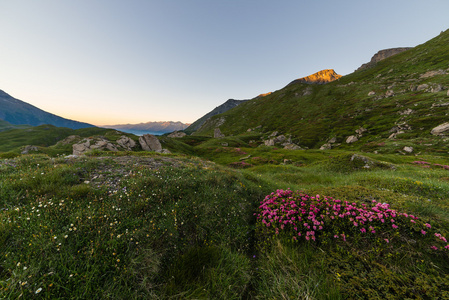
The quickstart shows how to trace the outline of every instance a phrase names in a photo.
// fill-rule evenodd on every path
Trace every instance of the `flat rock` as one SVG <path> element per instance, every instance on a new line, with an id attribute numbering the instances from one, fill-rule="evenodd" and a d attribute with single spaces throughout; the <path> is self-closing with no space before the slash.
<path id="1" fill-rule="evenodd" d="M 449 122 L 448 122 L 441 124 L 431 130 L 431 134 L 436 135 L 444 135 L 449 132 Z"/>
<path id="2" fill-rule="evenodd" d="M 348 143 L 353 143 L 358 141 L 358 140 L 357 136 L 353 135 L 352 135 L 348 137 L 347 136 L 346 143 L 350 144 Z"/>

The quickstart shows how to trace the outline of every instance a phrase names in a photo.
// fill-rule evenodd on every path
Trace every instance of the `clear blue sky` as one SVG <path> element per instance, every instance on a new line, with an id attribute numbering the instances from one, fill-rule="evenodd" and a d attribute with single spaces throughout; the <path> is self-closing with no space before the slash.
<path id="1" fill-rule="evenodd" d="M 354 0 L 350 1 L 256 0 L 76 0 L 0 0 L 0 88 L 15 97 L 57 115 L 98 125 L 166 121 L 192 122 L 228 99 L 246 99 L 281 88 L 294 79 L 306 76 L 323 69 L 331 68 L 341 75 L 348 74 L 367 61 L 379 50 L 392 47 L 413 46 L 423 43 L 449 28 L 449 0 L 380 0 L 374 1 Z"/>

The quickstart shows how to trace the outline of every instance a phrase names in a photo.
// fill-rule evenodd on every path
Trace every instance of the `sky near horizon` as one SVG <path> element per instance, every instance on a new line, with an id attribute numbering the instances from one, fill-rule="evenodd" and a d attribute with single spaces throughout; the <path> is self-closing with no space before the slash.
<path id="1" fill-rule="evenodd" d="M 449 28 L 449 0 L 380 0 L 376 1 L 342 0 L 303 1 L 299 0 L 131 0 L 127 1 L 111 0 L 19 0 L 15 1 L 0 0 L 0 89 L 19 99 L 59 116 L 96 125 L 131 124 L 153 121 L 177 121 L 191 123 L 228 99 L 250 99 L 260 94 L 280 89 L 295 79 L 312 74 L 323 69 L 334 69 L 338 74 L 347 75 L 368 61 L 378 50 L 396 47 L 411 47 L 424 43 Z"/>

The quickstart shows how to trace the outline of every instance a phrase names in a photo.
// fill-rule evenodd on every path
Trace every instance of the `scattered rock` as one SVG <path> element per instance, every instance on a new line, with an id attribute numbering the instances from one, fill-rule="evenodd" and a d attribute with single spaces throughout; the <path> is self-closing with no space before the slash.
<path id="1" fill-rule="evenodd" d="M 362 127 L 361 127 L 355 131 L 357 134 L 361 136 L 363 133 L 367 131 L 368 130 Z"/>
<path id="2" fill-rule="evenodd" d="M 130 151 L 136 146 L 136 142 L 130 138 L 126 136 L 123 135 L 116 141 L 118 145 L 125 149 Z"/>
<path id="3" fill-rule="evenodd" d="M 431 130 L 431 134 L 436 135 L 445 135 L 449 130 L 449 122 L 445 122 L 447 123 L 440 124 L 440 125 L 436 127 Z"/>
<path id="4" fill-rule="evenodd" d="M 251 132 L 252 130 L 250 127 L 247 131 L 247 132 Z"/>
<path id="5" fill-rule="evenodd" d="M 275 145 L 274 140 L 275 139 L 268 139 L 270 140 L 265 140 L 264 143 L 266 146 L 273 146 Z"/>
<path id="6" fill-rule="evenodd" d="M 214 131 L 214 138 L 222 138 L 226 136 L 220 132 L 222 131 L 219 129 L 219 128 L 215 128 Z"/>
<path id="7" fill-rule="evenodd" d="M 397 131 L 399 132 L 395 132 L 391 134 L 388 138 L 389 139 L 395 139 L 397 136 L 398 135 L 406 132 L 402 131 Z"/>
<path id="8" fill-rule="evenodd" d="M 350 144 L 348 143 L 353 143 L 358 141 L 358 140 L 357 136 L 353 135 L 352 135 L 348 137 L 347 136 L 346 143 Z"/>
<path id="9" fill-rule="evenodd" d="M 329 139 L 328 143 L 330 143 L 331 144 L 336 142 L 337 141 L 336 137 L 331 137 L 333 138 Z"/>
<path id="10" fill-rule="evenodd" d="M 413 148 L 413 147 L 406 146 L 403 148 L 403 152 L 404 151 L 408 153 L 412 153 L 414 149 Z"/>
<path id="11" fill-rule="evenodd" d="M 284 143 L 282 142 L 286 141 L 287 138 L 283 135 L 279 135 L 281 136 L 276 136 L 278 137 L 274 138 L 274 142 L 275 144 L 278 143 Z"/>
<path id="12" fill-rule="evenodd" d="M 226 142 L 224 142 L 220 144 L 224 147 L 226 147 L 230 145 Z"/>
<path id="13" fill-rule="evenodd" d="M 118 151 L 117 147 L 111 143 L 110 142 L 110 141 L 102 137 L 97 137 L 99 138 L 88 138 L 84 139 L 78 143 L 72 145 L 73 155 L 77 155 L 78 156 L 92 150 L 104 150 L 106 149 L 112 151 Z"/>
<path id="14" fill-rule="evenodd" d="M 162 146 L 159 140 L 156 136 L 150 134 L 146 134 L 140 137 L 139 138 L 139 142 L 141 146 L 144 151 L 149 151 L 162 152 Z"/>
<path id="15" fill-rule="evenodd" d="M 391 97 L 395 95 L 393 90 L 388 90 L 385 95 L 387 97 Z"/>
<path id="16" fill-rule="evenodd" d="M 27 154 L 32 151 L 35 152 L 39 151 L 38 150 L 38 147 L 36 146 L 30 145 L 28 145 L 24 147 L 21 153 L 22 154 Z"/>
<path id="17" fill-rule="evenodd" d="M 171 133 L 167 136 L 169 137 L 172 138 L 181 138 L 187 135 L 186 134 L 186 133 L 179 131 L 175 131 Z"/>
<path id="18" fill-rule="evenodd" d="M 399 114 L 402 115 L 409 115 L 413 113 L 414 111 L 411 109 L 409 108 L 403 111 L 400 111 Z"/>
<path id="19" fill-rule="evenodd" d="M 420 76 L 421 80 L 423 78 L 427 78 L 439 75 L 445 75 L 446 73 L 445 71 L 440 69 L 440 70 L 429 71 L 425 73 Z"/>
<path id="20" fill-rule="evenodd" d="M 172 154 L 170 153 L 172 152 L 167 149 L 162 149 L 160 152 L 160 153 L 165 154 Z"/>
<path id="21" fill-rule="evenodd" d="M 421 91 L 425 90 L 429 88 L 429 85 L 427 84 L 422 84 L 418 86 L 417 85 L 416 91 Z"/>
<path id="22" fill-rule="evenodd" d="M 278 131 L 274 131 L 269 137 L 274 137 L 278 135 Z"/>
<path id="23" fill-rule="evenodd" d="M 376 94 L 374 91 L 370 91 L 368 94 L 368 96 L 372 96 Z"/>
<path id="24" fill-rule="evenodd" d="M 324 144 L 320 147 L 320 150 L 328 150 L 332 149 L 332 144 L 328 143 Z"/>
<path id="25" fill-rule="evenodd" d="M 248 155 L 239 159 L 240 161 L 248 159 L 252 156 L 250 155 Z"/>
<path id="26" fill-rule="evenodd" d="M 288 164 L 292 164 L 292 160 L 290 159 L 284 159 L 283 163 L 284 165 Z"/>
<path id="27" fill-rule="evenodd" d="M 303 149 L 299 146 L 293 143 L 287 143 L 289 144 L 284 144 L 284 149 L 289 150 L 299 150 Z"/>
<path id="28" fill-rule="evenodd" d="M 442 107 L 449 106 L 449 102 L 445 103 L 436 103 L 432 104 L 432 107 Z M 449 91 L 448 92 L 449 94 Z"/>
<path id="29" fill-rule="evenodd" d="M 441 84 L 437 84 L 437 85 L 432 87 L 430 91 L 433 93 L 437 93 L 443 91 L 444 89 L 442 85 Z"/>

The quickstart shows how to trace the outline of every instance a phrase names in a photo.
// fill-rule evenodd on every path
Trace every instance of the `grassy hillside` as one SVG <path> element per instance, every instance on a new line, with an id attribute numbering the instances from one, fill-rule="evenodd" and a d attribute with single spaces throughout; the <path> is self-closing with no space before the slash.
<path id="1" fill-rule="evenodd" d="M 0 120 L 0 132 L 9 130 L 13 129 L 22 128 L 30 127 L 29 126 L 25 125 L 13 125 L 6 121 L 2 120 Z"/>
<path id="2" fill-rule="evenodd" d="M 66 298 L 161 299 L 175 298 L 194 299 L 342 299 L 367 298 L 371 299 L 444 298 L 449 296 L 449 247 L 445 239 L 449 237 L 449 166 L 444 165 L 444 158 L 433 156 L 419 157 L 419 162 L 408 156 L 386 155 L 354 156 L 354 152 L 324 151 L 296 151 L 229 147 L 214 159 L 216 163 L 192 157 L 139 152 L 132 156 L 125 153 L 114 153 L 71 159 L 50 157 L 43 155 L 28 155 L 0 161 L 0 297 L 8 299 L 23 298 L 61 299 Z M 232 164 L 248 153 L 255 155 L 248 165 Z M 267 216 L 284 218 L 267 227 Z M 376 211 L 371 221 L 358 218 Z M 326 214 L 326 207 L 337 213 L 338 218 Z M 301 195 L 288 192 L 287 188 L 304 191 Z M 354 216 L 338 216 L 345 212 L 354 212 Z M 303 223 L 308 223 L 318 228 L 309 230 Z M 314 212 L 314 220 L 309 220 L 309 210 Z M 304 220 L 295 225 L 301 214 Z M 293 203 L 306 210 L 302 213 Z M 232 168 L 219 165 L 228 163 Z"/>
<path id="3" fill-rule="evenodd" d="M 54 155 L 58 153 L 61 154 L 70 154 L 72 151 L 71 144 L 66 147 L 62 145 L 56 145 L 56 143 L 71 135 L 77 135 L 81 137 L 88 137 L 98 135 L 106 136 L 112 139 L 121 135 L 122 133 L 116 134 L 117 130 L 93 127 L 78 129 L 77 130 L 61 127 L 56 127 L 52 125 L 40 125 L 42 126 L 31 127 L 23 129 L 16 129 L 0 132 L 0 152 L 6 152 L 10 151 L 20 153 L 21 147 L 28 145 L 32 145 L 40 147 L 40 150 Z"/>
<path id="4" fill-rule="evenodd" d="M 236 135 L 245 133 L 249 129 L 261 125 L 263 132 L 270 133 L 275 130 L 285 134 L 292 134 L 297 143 L 303 147 L 318 148 L 331 138 L 336 137 L 338 143 L 345 145 L 346 138 L 351 135 L 355 135 L 355 131 L 361 127 L 368 129 L 359 141 L 351 145 L 351 148 L 359 148 L 368 143 L 386 140 L 395 126 L 407 124 L 405 134 L 398 135 L 397 139 L 431 139 L 430 130 L 434 127 L 447 121 L 449 98 L 446 93 L 449 86 L 449 30 L 424 44 L 380 62 L 374 67 L 345 76 L 338 80 L 325 85 L 292 84 L 265 97 L 244 103 L 233 109 L 214 117 L 194 134 L 199 135 L 212 135 L 214 128 L 219 127 L 225 135 Z M 426 77 L 426 72 L 444 70 L 445 74 Z M 416 88 L 426 83 L 428 87 L 422 90 Z M 435 92 L 440 84 L 443 90 Z M 374 95 L 367 95 L 372 91 Z"/>

